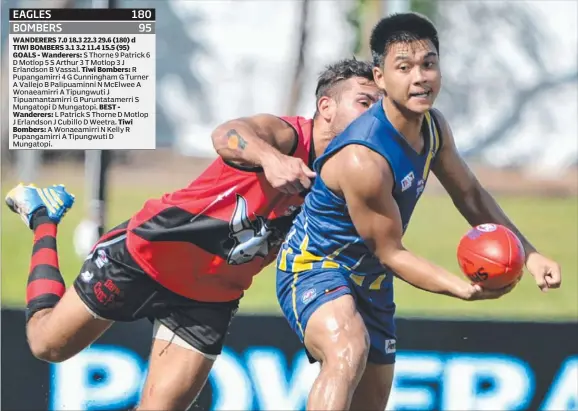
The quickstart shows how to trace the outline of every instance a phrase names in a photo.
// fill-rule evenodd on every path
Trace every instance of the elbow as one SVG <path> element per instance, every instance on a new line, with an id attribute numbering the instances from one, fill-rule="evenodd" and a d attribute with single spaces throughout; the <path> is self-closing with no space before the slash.
<path id="1" fill-rule="evenodd" d="M 225 155 L 228 147 L 228 135 L 229 131 L 233 128 L 229 121 L 216 127 L 211 134 L 211 139 L 213 146 L 217 153 L 221 156 Z"/>
<path id="2" fill-rule="evenodd" d="M 398 264 L 399 266 L 400 258 L 405 250 L 406 251 L 404 247 L 400 244 L 392 247 L 385 248 L 381 250 L 376 254 L 381 264 L 395 271 Z"/>
<path id="3" fill-rule="evenodd" d="M 462 212 L 471 213 L 478 209 L 486 193 L 485 189 L 477 181 L 471 183 L 471 184 L 458 190 L 453 190 L 450 192 L 450 196 L 455 207 Z"/>
<path id="4" fill-rule="evenodd" d="M 217 152 L 218 153 L 225 147 L 224 140 L 224 134 L 222 128 L 222 126 L 218 126 L 211 134 L 211 139 L 213 146 Z"/>
<path id="5" fill-rule="evenodd" d="M 229 140 L 232 135 L 237 135 L 237 130 L 246 128 L 247 126 L 246 122 L 241 119 L 234 119 L 226 122 L 216 127 L 211 134 L 211 139 L 214 147 L 217 152 L 221 155 L 229 148 Z"/>
<path id="6" fill-rule="evenodd" d="M 488 202 L 489 193 L 478 183 L 473 185 L 466 190 L 463 190 L 459 195 L 452 199 L 454 204 L 460 211 L 462 210 L 469 214 L 478 214 L 481 210 L 485 209 Z"/>

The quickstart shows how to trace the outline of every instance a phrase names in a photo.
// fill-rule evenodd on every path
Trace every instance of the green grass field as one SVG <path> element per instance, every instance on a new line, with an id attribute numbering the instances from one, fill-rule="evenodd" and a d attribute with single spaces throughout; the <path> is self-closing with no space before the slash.
<path id="1" fill-rule="evenodd" d="M 482 319 L 500 319 L 511 318 L 528 320 L 575 321 L 578 317 L 578 282 L 577 278 L 578 222 L 578 204 L 576 198 L 515 198 L 505 197 L 499 199 L 501 205 L 520 228 L 542 252 L 560 262 L 563 270 L 563 285 L 561 289 L 541 294 L 528 274 L 513 292 L 499 300 L 479 302 L 464 302 L 423 292 L 396 280 L 396 301 L 400 316 L 445 317 L 470 317 Z M 460 275 L 456 260 L 455 251 L 458 241 L 469 227 L 445 196 L 425 196 L 419 205 L 406 236 L 405 244 L 410 249 Z M 2 205 L 1 247 L 2 251 L 2 267 L 1 290 L 3 306 L 23 306 L 31 245 L 31 233 L 24 226 L 19 218 Z M 60 265 L 67 284 L 71 283 L 77 274 L 82 260 L 75 255 L 72 245 L 72 233 L 84 214 L 83 187 L 68 186 L 71 191 L 77 194 L 78 203 L 67 215 L 59 229 L 59 243 Z M 113 186 L 110 193 L 111 200 L 108 209 L 109 227 L 125 219 L 138 209 L 148 197 L 162 194 L 162 190 Z M 257 277 L 252 288 L 248 292 L 241 305 L 241 312 L 279 312 L 275 295 L 275 276 L 273 268 L 269 267 Z M 2 190 L 3 196 L 13 184 L 3 180 Z"/>

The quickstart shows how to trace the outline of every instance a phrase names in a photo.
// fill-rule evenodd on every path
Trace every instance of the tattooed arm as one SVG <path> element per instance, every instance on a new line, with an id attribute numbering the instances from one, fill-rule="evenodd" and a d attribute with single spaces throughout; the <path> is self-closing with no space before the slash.
<path id="1" fill-rule="evenodd" d="M 226 122 L 216 128 L 212 134 L 213 144 L 217 152 L 224 160 L 246 166 L 263 166 L 263 161 L 289 153 L 295 142 L 296 136 L 292 127 L 276 116 L 265 114 L 260 114 L 255 116 L 236 119 Z"/>
<path id="2" fill-rule="evenodd" d="M 217 127 L 212 134 L 213 144 L 218 154 L 227 162 L 245 166 L 261 167 L 271 186 L 284 193 L 295 194 L 309 188 L 311 184 L 310 179 L 316 176 L 300 158 L 291 157 L 287 155 L 297 142 L 294 129 L 288 124 L 279 118 L 269 114 L 261 114 L 255 116 L 231 120 Z"/>

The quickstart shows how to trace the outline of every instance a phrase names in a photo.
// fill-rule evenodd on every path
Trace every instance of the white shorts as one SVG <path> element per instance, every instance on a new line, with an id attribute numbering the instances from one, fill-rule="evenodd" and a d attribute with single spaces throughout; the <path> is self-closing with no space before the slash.
<path id="1" fill-rule="evenodd" d="M 189 350 L 196 351 L 204 357 L 211 360 L 216 360 L 217 355 L 212 355 L 203 353 L 192 346 L 183 339 L 177 335 L 167 327 L 155 319 L 153 327 L 153 339 L 156 339 L 166 341 L 172 343 Z"/>

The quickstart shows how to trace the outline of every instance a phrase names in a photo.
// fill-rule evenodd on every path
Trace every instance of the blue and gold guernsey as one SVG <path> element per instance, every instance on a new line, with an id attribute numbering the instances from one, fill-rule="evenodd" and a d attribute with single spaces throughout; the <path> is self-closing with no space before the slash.
<path id="1" fill-rule="evenodd" d="M 361 239 L 349 215 L 346 202 L 327 188 L 320 176 L 321 168 L 326 160 L 346 145 L 354 144 L 366 146 L 384 157 L 390 165 L 395 180 L 392 194 L 399 207 L 404 233 L 408 225 L 414 209 L 425 187 L 432 163 L 440 146 L 439 131 L 430 114 L 426 113 L 422 130 L 425 140 L 423 152 L 418 154 L 397 131 L 386 117 L 380 101 L 363 114 L 331 142 L 322 156 L 315 161 L 314 168 L 318 176 L 278 255 L 277 266 L 277 295 L 284 314 L 295 332 L 303 340 L 308 319 L 317 308 L 327 302 L 346 294 L 352 295 L 369 331 L 371 346 L 368 361 L 380 364 L 394 363 L 395 357 L 395 328 L 393 317 L 395 310 L 393 299 L 393 273 L 378 260 Z"/>

